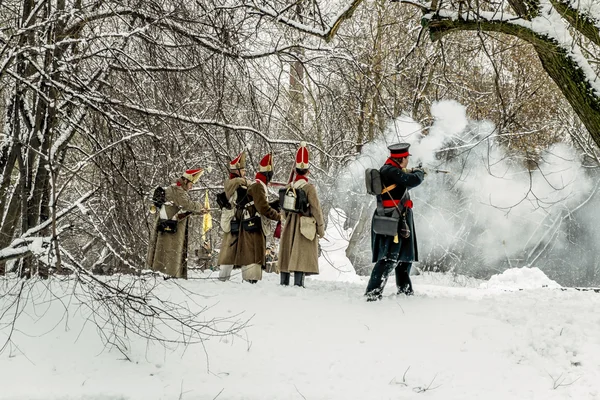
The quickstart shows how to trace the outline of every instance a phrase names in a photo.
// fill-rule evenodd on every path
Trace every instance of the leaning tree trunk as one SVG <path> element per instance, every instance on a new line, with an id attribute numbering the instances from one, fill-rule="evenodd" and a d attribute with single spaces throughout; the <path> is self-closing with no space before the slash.
<path id="1" fill-rule="evenodd" d="M 583 71 L 567 53 L 565 49 L 553 39 L 541 35 L 527 28 L 502 22 L 488 22 L 480 20 L 453 20 L 423 19 L 423 23 L 429 30 L 431 39 L 435 41 L 452 32 L 460 30 L 467 31 L 485 31 L 498 32 L 515 36 L 531 44 L 539 57 L 544 69 L 557 85 L 580 119 L 596 144 L 600 147 L 600 98 L 588 81 Z"/>

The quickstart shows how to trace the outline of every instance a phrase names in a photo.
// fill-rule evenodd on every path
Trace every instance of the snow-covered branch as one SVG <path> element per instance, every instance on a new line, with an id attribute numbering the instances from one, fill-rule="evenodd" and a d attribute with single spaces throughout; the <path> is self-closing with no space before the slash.
<path id="1" fill-rule="evenodd" d="M 268 8 L 253 1 L 248 6 L 256 12 L 270 18 L 275 21 L 289 26 L 298 31 L 318 37 L 328 42 L 332 40 L 344 21 L 350 19 L 358 6 L 362 3 L 362 0 L 352 0 L 342 8 L 331 24 L 320 29 L 311 26 L 295 20 L 289 17 L 284 16 L 282 12 L 272 8 Z M 288 7 L 283 11 L 287 11 Z"/>

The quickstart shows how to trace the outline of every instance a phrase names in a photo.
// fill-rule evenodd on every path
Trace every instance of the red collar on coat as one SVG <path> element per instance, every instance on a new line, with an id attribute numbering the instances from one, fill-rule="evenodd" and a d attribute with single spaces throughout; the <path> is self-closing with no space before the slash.
<path id="1" fill-rule="evenodd" d="M 303 180 L 307 182 L 308 182 L 308 178 L 306 176 L 300 175 L 296 175 L 295 179 L 293 180 L 296 181 Z"/>
<path id="2" fill-rule="evenodd" d="M 259 181 L 265 184 L 266 186 L 267 182 L 267 179 L 265 175 L 259 172 L 257 172 L 255 177 L 256 181 Z"/>
<path id="3" fill-rule="evenodd" d="M 391 165 L 397 167 L 397 168 L 401 168 L 399 164 L 391 158 L 388 158 L 385 163 L 385 165 Z"/>

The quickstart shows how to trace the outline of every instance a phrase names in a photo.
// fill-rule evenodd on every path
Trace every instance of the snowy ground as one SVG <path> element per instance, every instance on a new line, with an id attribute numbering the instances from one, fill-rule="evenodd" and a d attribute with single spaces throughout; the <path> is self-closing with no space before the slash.
<path id="1" fill-rule="evenodd" d="M 334 232 L 327 232 L 330 239 L 327 257 L 341 272 L 322 259 L 323 277 L 307 280 L 305 289 L 278 286 L 278 275 L 268 274 L 258 285 L 243 284 L 238 276 L 223 284 L 207 273 L 183 282 L 165 281 L 156 290 L 176 301 L 181 291 L 176 284 L 203 297 L 195 307 L 212 306 L 201 315 L 249 320 L 248 326 L 237 335 L 213 338 L 201 344 L 167 349 L 132 337 L 127 362 L 119 351 L 107 349 L 99 340 L 94 324 L 86 323 L 89 313 L 73 304 L 55 301 L 22 314 L 13 339 L 18 347 L 7 348 L 0 356 L 0 399 L 309 399 L 503 399 L 600 399 L 600 293 L 562 290 L 537 270 L 511 270 L 487 282 L 435 274 L 413 277 L 416 297 L 396 297 L 392 278 L 380 303 L 366 303 L 362 297 L 367 279 L 351 275 Z M 4 343 L 8 330 L 0 329 L 0 344 Z M 60 319 L 68 308 L 70 317 Z"/>

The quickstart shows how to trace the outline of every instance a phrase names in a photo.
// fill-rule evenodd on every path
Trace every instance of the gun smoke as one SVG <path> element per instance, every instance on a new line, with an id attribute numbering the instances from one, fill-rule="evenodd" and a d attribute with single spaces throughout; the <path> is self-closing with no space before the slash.
<path id="1" fill-rule="evenodd" d="M 496 128 L 492 122 L 468 120 L 464 106 L 454 101 L 440 101 L 432 105 L 433 124 L 426 129 L 406 115 L 390 122 L 382 139 L 365 145 L 361 155 L 349 165 L 340 179 L 337 190 L 342 193 L 349 190 L 348 200 L 335 205 L 345 210 L 360 242 L 359 246 L 349 246 L 349 256 L 358 272 L 370 267 L 370 218 L 375 207 L 374 198 L 365 194 L 364 173 L 365 168 L 379 168 L 388 156 L 387 145 L 399 142 L 411 142 L 409 167 L 422 163 L 429 172 L 423 184 L 412 190 L 420 263 L 415 265 L 421 269 L 447 271 L 485 278 L 510 268 L 537 266 L 561 284 L 591 285 L 600 281 L 597 270 L 598 260 L 595 247 L 600 238 L 597 228 L 600 218 L 594 211 L 600 200 L 594 196 L 598 181 L 582 167 L 581 158 L 576 149 L 563 142 L 540 151 L 539 163 L 531 170 L 521 157 L 499 144 Z M 452 172 L 448 174 L 433 173 L 438 168 Z"/>

